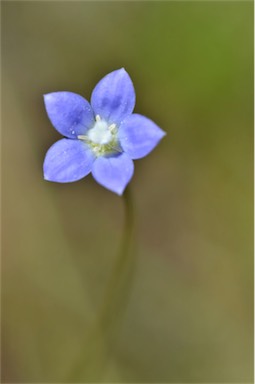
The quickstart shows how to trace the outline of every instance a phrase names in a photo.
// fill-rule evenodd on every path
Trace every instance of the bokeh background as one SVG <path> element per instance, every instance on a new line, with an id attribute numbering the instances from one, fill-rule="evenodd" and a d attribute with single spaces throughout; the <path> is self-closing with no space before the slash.
<path id="1" fill-rule="evenodd" d="M 49 382 L 192 383 L 213 382 L 244 383 L 253 382 L 253 2 L 71 2 L 3 1 L 2 6 L 2 145 L 3 185 L 2 328 L 2 382 L 11 383 Z M 123 199 L 97 185 L 91 176 L 72 184 L 56 184 L 43 181 L 42 166 L 45 152 L 60 136 L 51 125 L 45 113 L 42 96 L 46 92 L 65 90 L 76 92 L 89 99 L 94 86 L 106 73 L 124 66 L 133 80 L 137 94 L 136 111 L 151 118 L 168 133 L 159 146 L 147 158 L 135 162 L 135 174 L 131 184 L 135 213 L 134 266 L 125 288 L 116 286 L 118 300 L 113 295 L 110 312 L 112 325 L 95 334 L 93 329 L 115 266 L 124 225 Z"/>

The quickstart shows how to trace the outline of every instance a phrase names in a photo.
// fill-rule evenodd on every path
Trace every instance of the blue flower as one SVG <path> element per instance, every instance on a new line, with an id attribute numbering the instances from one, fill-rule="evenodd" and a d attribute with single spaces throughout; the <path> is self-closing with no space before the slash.
<path id="1" fill-rule="evenodd" d="M 149 119 L 141 115 L 132 113 L 135 105 L 135 91 L 131 79 L 123 68 L 107 74 L 96 86 L 93 91 L 90 103 L 80 95 L 70 92 L 55 92 L 46 94 L 44 98 L 47 114 L 55 129 L 65 137 L 51 146 L 46 155 L 43 167 L 45 180 L 63 183 L 80 180 L 91 172 L 95 180 L 104 187 L 120 195 L 133 176 L 134 168 L 133 159 L 142 158 L 151 152 L 165 134 L 156 124 Z"/>

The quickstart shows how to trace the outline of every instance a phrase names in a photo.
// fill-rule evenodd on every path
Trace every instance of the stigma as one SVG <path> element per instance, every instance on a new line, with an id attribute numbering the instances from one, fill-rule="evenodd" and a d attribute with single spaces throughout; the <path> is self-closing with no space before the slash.
<path id="1" fill-rule="evenodd" d="M 111 124 L 104 120 L 97 114 L 95 117 L 95 122 L 92 128 L 87 131 L 85 135 L 78 135 L 78 139 L 86 142 L 97 156 L 100 156 L 116 152 L 122 152 L 119 146 L 117 134 L 118 132 L 116 124 L 111 123 Z"/>
<path id="2" fill-rule="evenodd" d="M 106 121 L 101 119 L 99 115 L 97 115 L 95 119 L 95 123 L 94 125 L 87 133 L 88 138 L 94 143 L 96 144 L 103 145 L 110 143 L 113 139 L 114 133 L 115 128 L 116 130 L 116 125 L 114 124 L 109 125 Z"/>

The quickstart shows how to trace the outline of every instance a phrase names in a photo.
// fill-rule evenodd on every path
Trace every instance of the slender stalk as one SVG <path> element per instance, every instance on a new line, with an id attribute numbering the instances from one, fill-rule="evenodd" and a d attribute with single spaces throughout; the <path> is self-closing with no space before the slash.
<path id="1" fill-rule="evenodd" d="M 105 292 L 101 308 L 87 338 L 84 343 L 84 347 L 81 352 L 81 357 L 71 372 L 69 378 L 71 382 L 82 379 L 82 374 L 86 377 L 86 381 L 90 379 L 93 380 L 94 376 L 100 374 L 101 369 L 100 362 L 94 362 L 93 358 L 100 360 L 100 355 L 108 353 L 110 342 L 110 338 L 111 330 L 115 330 L 118 324 L 118 320 L 127 300 L 131 285 L 132 277 L 132 273 L 134 270 L 134 252 L 131 252 L 131 248 L 134 225 L 134 207 L 130 190 L 127 187 L 123 196 L 124 210 L 124 222 L 123 233 L 116 261 L 107 286 Z M 101 366 L 104 364 L 101 361 Z"/>
<path id="2" fill-rule="evenodd" d="M 130 271 L 129 269 L 130 265 L 129 264 L 133 259 L 133 253 L 131 253 L 132 238 L 134 226 L 134 210 L 131 192 L 128 187 L 123 196 L 125 213 L 125 220 L 122 238 L 118 255 L 117 260 L 111 275 L 107 288 L 105 292 L 105 297 L 99 318 L 100 323 L 101 321 L 102 328 L 105 328 L 108 324 L 112 315 L 111 309 L 114 310 L 118 304 L 118 300 L 123 298 L 121 288 L 124 288 L 123 284 L 125 285 L 126 280 Z"/>

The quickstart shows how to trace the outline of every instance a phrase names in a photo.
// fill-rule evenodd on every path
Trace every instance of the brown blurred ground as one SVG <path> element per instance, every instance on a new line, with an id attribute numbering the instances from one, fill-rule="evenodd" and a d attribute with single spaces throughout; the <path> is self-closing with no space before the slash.
<path id="1" fill-rule="evenodd" d="M 50 91 L 67 90 L 79 93 L 89 99 L 93 87 L 102 76 L 123 65 L 133 78 L 137 94 L 136 111 L 153 119 L 169 134 L 149 157 L 136 162 L 136 172 L 131 184 L 136 210 L 136 227 L 137 257 L 134 281 L 130 283 L 130 297 L 121 321 L 109 346 L 102 335 L 96 346 L 88 345 L 91 357 L 79 376 L 71 378 L 73 382 L 151 382 L 156 383 L 251 382 L 253 377 L 253 77 L 253 3 L 247 2 L 2 2 L 3 127 L 2 132 L 3 168 L 2 336 L 3 382 L 65 382 L 77 359 L 81 359 L 83 345 L 94 321 L 109 277 L 115 261 L 123 224 L 123 200 L 99 186 L 90 177 L 70 185 L 47 183 L 42 178 L 42 163 L 46 149 L 60 137 L 48 121 L 41 96 Z"/>

